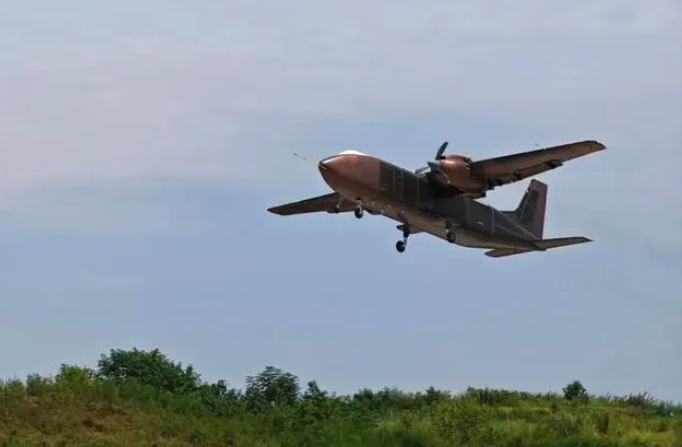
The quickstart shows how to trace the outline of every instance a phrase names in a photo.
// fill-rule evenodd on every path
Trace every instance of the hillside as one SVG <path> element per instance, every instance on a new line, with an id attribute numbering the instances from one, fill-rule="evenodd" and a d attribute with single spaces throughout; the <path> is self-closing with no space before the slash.
<path id="1" fill-rule="evenodd" d="M 0 387 L 0 446 L 229 446 L 242 447 L 383 446 L 428 447 L 469 445 L 480 446 L 682 446 L 682 408 L 678 405 L 658 402 L 644 394 L 619 398 L 590 396 L 579 382 L 573 382 L 556 394 L 534 394 L 504 390 L 470 389 L 458 396 L 431 388 L 419 393 L 406 393 L 391 389 L 378 391 L 362 390 L 351 396 L 336 396 L 320 389 L 314 381 L 301 388 L 296 376 L 269 366 L 256 376 L 247 377 L 244 391 L 228 387 L 224 382 L 204 383 L 191 366 L 185 367 L 168 359 L 158 351 L 114 350 L 101 357 L 95 370 L 63 364 L 54 378 L 30 376 L 23 380 L 8 380 Z"/>

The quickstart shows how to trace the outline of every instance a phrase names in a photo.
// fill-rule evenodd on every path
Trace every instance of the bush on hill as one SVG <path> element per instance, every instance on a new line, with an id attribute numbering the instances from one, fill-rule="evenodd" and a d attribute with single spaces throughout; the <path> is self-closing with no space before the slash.
<path id="1" fill-rule="evenodd" d="M 579 381 L 575 381 L 563 388 L 563 395 L 552 393 L 540 394 L 503 390 L 469 388 L 463 393 L 454 395 L 431 387 L 422 392 L 409 393 L 394 389 L 373 390 L 363 389 L 351 396 L 339 396 L 324 390 L 313 380 L 302 389 L 296 376 L 269 365 L 258 375 L 247 377 L 244 391 L 228 387 L 225 382 L 205 383 L 192 367 L 173 362 L 158 350 L 112 350 L 101 357 L 96 370 L 63 364 L 55 377 L 28 376 L 24 381 L 13 379 L 2 383 L 0 389 L 0 443 L 4 446 L 178 446 L 292 447 L 399 446 L 409 447 L 482 446 L 641 446 L 682 447 L 682 408 L 677 404 L 656 401 L 645 393 L 623 397 L 591 396 Z"/>

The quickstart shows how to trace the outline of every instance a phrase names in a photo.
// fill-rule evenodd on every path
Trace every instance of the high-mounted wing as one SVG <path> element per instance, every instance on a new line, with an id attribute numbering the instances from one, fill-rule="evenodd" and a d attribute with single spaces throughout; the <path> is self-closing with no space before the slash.
<path id="1" fill-rule="evenodd" d="M 346 212 L 354 210 L 355 204 L 350 201 L 343 199 L 337 192 L 328 194 L 290 203 L 269 208 L 269 212 L 280 215 L 289 215 L 306 213 L 323 212 L 335 213 L 335 207 L 339 204 L 339 212 Z"/>
<path id="2" fill-rule="evenodd" d="M 515 182 L 561 166 L 567 161 L 605 149 L 605 145 L 593 140 L 586 140 L 527 152 L 514 154 L 477 161 L 470 164 L 470 172 L 480 178 L 486 179 L 492 187 Z"/>

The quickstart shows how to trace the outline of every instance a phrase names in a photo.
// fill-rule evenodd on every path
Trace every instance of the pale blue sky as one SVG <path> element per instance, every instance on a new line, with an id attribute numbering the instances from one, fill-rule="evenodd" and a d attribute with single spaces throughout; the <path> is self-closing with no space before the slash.
<path id="1" fill-rule="evenodd" d="M 580 379 L 590 391 L 620 393 L 648 391 L 660 398 L 682 400 L 682 236 L 682 190 L 679 185 L 682 139 L 682 6 L 675 0 L 575 2 L 429 2 L 347 1 L 342 3 L 160 0 L 110 2 L 28 0 L 0 6 L 0 293 L 0 377 L 54 372 L 61 362 L 91 365 L 109 348 L 160 348 L 174 359 L 193 364 L 209 380 L 225 378 L 235 387 L 270 363 L 344 394 L 365 386 L 422 389 L 431 385 L 454 390 L 480 386 L 559 391 L 570 380 Z M 444 139 L 451 150 L 476 159 L 588 138 L 603 141 L 609 149 L 539 177 L 550 185 L 547 236 L 585 235 L 597 241 L 592 244 L 497 260 L 417 234 L 405 254 L 395 253 L 396 224 L 378 217 L 314 215 L 283 218 L 266 213 L 269 206 L 328 192 L 315 167 L 292 158 L 293 150 L 318 159 L 351 147 L 409 167 L 423 166 Z M 514 208 L 528 182 L 490 193 L 488 202 L 503 208 Z"/>

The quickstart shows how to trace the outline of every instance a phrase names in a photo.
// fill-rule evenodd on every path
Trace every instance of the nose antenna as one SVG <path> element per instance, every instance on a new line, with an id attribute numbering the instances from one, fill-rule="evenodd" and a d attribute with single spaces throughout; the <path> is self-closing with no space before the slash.
<path id="1" fill-rule="evenodd" d="M 295 157 L 302 161 L 302 162 L 309 163 L 317 164 L 320 168 L 325 169 L 327 169 L 327 167 L 322 164 L 318 163 L 316 163 L 312 160 L 299 154 L 295 152 L 293 152 L 294 157 Z"/>

